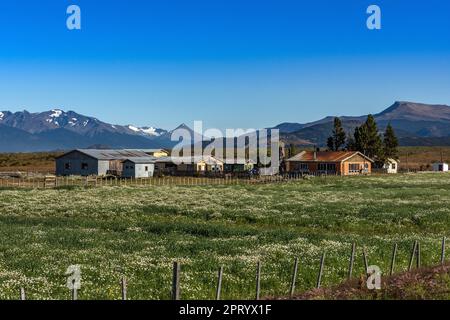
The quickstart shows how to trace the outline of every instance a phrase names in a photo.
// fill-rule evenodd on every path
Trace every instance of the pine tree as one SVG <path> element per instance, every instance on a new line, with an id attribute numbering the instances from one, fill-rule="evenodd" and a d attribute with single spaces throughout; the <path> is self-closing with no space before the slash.
<path id="1" fill-rule="evenodd" d="M 390 123 L 389 123 L 385 130 L 383 142 L 384 154 L 385 159 L 390 158 L 394 159 L 398 159 L 398 149 L 397 149 L 399 144 L 393 128 Z"/>
<path id="2" fill-rule="evenodd" d="M 375 159 L 382 159 L 383 157 L 382 153 L 383 151 L 381 138 L 378 132 L 377 125 L 373 116 L 374 115 L 369 115 L 364 126 L 366 128 L 367 140 L 367 144 L 366 148 L 365 153 L 368 157 Z"/>
<path id="3" fill-rule="evenodd" d="M 333 137 L 331 135 L 329 138 L 328 136 L 327 142 L 327 146 L 329 151 L 333 151 L 335 150 L 334 141 Z"/>
<path id="4" fill-rule="evenodd" d="M 364 153 L 365 153 L 368 147 L 367 130 L 365 125 L 361 125 L 363 126 L 357 127 L 355 128 L 354 135 L 354 151 L 358 151 Z"/>
<path id="5" fill-rule="evenodd" d="M 347 142 L 345 150 L 346 149 L 348 151 L 357 151 L 356 143 L 355 140 L 354 135 L 349 134 L 347 138 Z"/>
<path id="6" fill-rule="evenodd" d="M 327 141 L 327 145 L 329 150 L 333 151 L 337 151 L 342 150 L 342 149 L 345 145 L 346 141 L 346 135 L 344 129 L 343 129 L 341 120 L 337 117 L 334 120 L 334 125 L 332 133 L 332 136 L 329 137 Z"/>

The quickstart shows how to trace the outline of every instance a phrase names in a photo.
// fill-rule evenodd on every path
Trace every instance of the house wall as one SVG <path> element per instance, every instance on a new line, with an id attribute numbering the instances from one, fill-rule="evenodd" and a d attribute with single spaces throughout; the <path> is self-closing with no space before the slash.
<path id="1" fill-rule="evenodd" d="M 336 169 L 335 171 L 330 171 L 326 173 L 330 174 L 336 174 L 340 175 L 341 173 L 342 168 L 340 162 L 309 162 L 293 161 L 290 161 L 286 162 L 286 168 L 287 172 L 319 173 L 324 173 L 326 172 L 320 171 L 319 170 L 319 163 L 328 164 L 334 164 Z M 307 166 L 307 169 L 302 169 L 302 166 Z"/>
<path id="2" fill-rule="evenodd" d="M 341 174 L 344 175 L 358 175 L 362 173 L 366 174 L 370 174 L 372 171 L 372 163 L 363 157 L 359 155 L 356 155 L 342 162 L 341 169 Z M 354 171 L 350 171 L 350 166 L 355 164 L 358 168 L 358 170 Z M 365 167 L 366 167 L 366 171 L 363 171 Z"/>
<path id="3" fill-rule="evenodd" d="M 387 170 L 386 171 L 386 173 L 393 174 L 397 173 L 398 171 L 398 164 L 396 163 L 389 163 L 391 162 L 387 163 L 383 166 L 383 169 Z"/>
<path id="4" fill-rule="evenodd" d="M 448 169 L 448 164 L 439 163 L 435 163 L 434 165 L 433 163 L 433 171 L 439 171 L 443 172 L 441 171 L 447 172 L 449 168 Z M 441 165 L 442 167 L 442 168 L 440 167 Z"/>
<path id="5" fill-rule="evenodd" d="M 56 175 L 60 176 L 75 175 L 81 176 L 96 175 L 101 175 L 105 174 L 108 169 L 109 165 L 107 160 L 105 164 L 103 161 L 99 161 L 80 152 L 75 151 L 60 157 L 56 159 Z M 82 169 L 82 164 L 86 164 L 85 169 Z M 68 165 L 68 168 L 65 166 Z"/>

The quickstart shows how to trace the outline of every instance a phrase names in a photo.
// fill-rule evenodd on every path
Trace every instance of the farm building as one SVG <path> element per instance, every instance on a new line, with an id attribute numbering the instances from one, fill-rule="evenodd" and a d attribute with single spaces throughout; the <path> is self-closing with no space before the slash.
<path id="1" fill-rule="evenodd" d="M 66 153 L 56 158 L 56 175 L 61 176 L 73 175 L 86 176 L 92 175 L 103 176 L 109 174 L 121 175 L 123 170 L 123 162 L 128 159 L 143 158 L 149 159 L 149 155 L 143 151 L 135 150 L 112 150 L 90 149 L 77 149 Z"/>
<path id="2" fill-rule="evenodd" d="M 323 152 L 319 151 L 304 151 L 286 160 L 286 171 L 291 173 L 314 174 L 343 175 L 349 175 L 370 174 L 372 171 L 373 160 L 359 152 L 347 151 L 339 151 L 335 152 L 327 151 Z"/>
<path id="3" fill-rule="evenodd" d="M 221 161 L 211 156 L 177 157 L 164 157 L 156 159 L 155 169 L 158 173 L 167 174 L 174 174 L 179 173 L 183 174 L 196 173 L 219 173 L 223 172 L 224 168 L 224 163 Z"/>
<path id="4" fill-rule="evenodd" d="M 438 172 L 448 172 L 449 170 L 449 165 L 446 163 L 440 162 L 438 163 L 434 163 L 433 166 L 433 171 Z"/>
<path id="5" fill-rule="evenodd" d="M 383 166 L 384 171 L 389 174 L 394 174 L 398 173 L 399 161 L 399 160 L 388 158 Z"/>
<path id="6" fill-rule="evenodd" d="M 152 177 L 154 173 L 155 158 L 151 157 L 132 157 L 134 158 L 129 158 L 122 162 L 123 167 L 122 174 L 123 177 L 132 178 L 145 178 Z"/>
<path id="7" fill-rule="evenodd" d="M 253 169 L 255 165 L 253 161 L 252 160 L 240 159 L 225 159 L 224 168 L 224 172 L 229 173 L 234 173 L 247 172 Z"/>

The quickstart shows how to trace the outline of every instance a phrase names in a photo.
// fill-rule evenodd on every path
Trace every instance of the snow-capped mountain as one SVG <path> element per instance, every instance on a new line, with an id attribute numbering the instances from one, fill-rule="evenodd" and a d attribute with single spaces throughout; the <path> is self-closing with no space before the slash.
<path id="1" fill-rule="evenodd" d="M 140 127 L 132 125 L 124 125 L 110 124 L 93 117 L 82 115 L 72 111 L 65 111 L 61 109 L 53 109 L 48 111 L 36 113 L 31 113 L 25 110 L 20 112 L 0 111 L 0 152 L 17 151 L 39 151 L 59 149 L 64 150 L 75 148 L 83 148 L 93 145 L 104 145 L 114 148 L 170 148 L 176 143 L 171 141 L 167 130 L 150 126 Z"/>

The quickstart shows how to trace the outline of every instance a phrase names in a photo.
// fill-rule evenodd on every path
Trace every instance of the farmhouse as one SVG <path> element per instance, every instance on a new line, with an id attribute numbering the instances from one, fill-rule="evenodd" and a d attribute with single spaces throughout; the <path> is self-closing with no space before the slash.
<path id="1" fill-rule="evenodd" d="M 443 162 L 438 162 L 440 163 L 434 163 L 433 166 L 433 171 L 438 172 L 448 172 L 449 170 L 449 166 L 448 164 Z"/>
<path id="2" fill-rule="evenodd" d="M 335 152 L 327 151 L 304 151 L 286 160 L 286 171 L 291 173 L 314 174 L 343 175 L 351 175 L 370 174 L 372 170 L 373 160 L 359 152 L 347 151 L 339 151 Z"/>
<path id="3" fill-rule="evenodd" d="M 124 162 L 128 160 L 128 162 L 136 161 L 140 158 L 145 159 L 145 163 L 139 163 L 139 165 L 148 165 L 150 173 L 150 164 L 154 164 L 154 159 L 144 152 L 139 150 L 112 150 L 90 149 L 77 149 L 66 153 L 56 158 L 56 175 L 63 176 L 72 175 L 87 176 L 92 175 L 103 176 L 109 174 L 122 175 Z M 132 173 L 127 171 L 127 175 Z"/>

